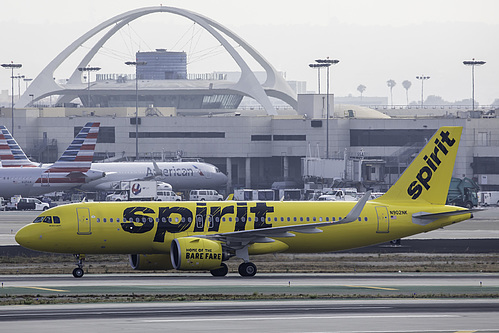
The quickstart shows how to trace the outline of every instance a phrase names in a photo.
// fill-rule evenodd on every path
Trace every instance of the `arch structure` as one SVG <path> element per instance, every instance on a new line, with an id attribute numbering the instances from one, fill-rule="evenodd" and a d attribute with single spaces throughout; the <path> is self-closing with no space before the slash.
<path id="1" fill-rule="evenodd" d="M 261 104 L 269 116 L 278 114 L 270 101 L 269 96 L 281 99 L 295 109 L 297 109 L 296 95 L 284 79 L 266 59 L 256 50 L 240 37 L 219 23 L 205 16 L 183 9 L 161 6 L 147 7 L 129 11 L 105 21 L 78 38 L 51 61 L 32 82 L 28 88 L 15 105 L 18 108 L 26 107 L 34 102 L 51 95 L 61 95 L 59 102 L 68 102 L 87 88 L 78 69 L 87 66 L 102 46 L 117 32 L 127 24 L 145 15 L 163 12 L 182 16 L 198 24 L 216 38 L 234 60 L 241 70 L 241 75 L 239 81 L 228 86 L 226 82 L 220 85 L 221 90 L 234 92 L 254 99 Z M 114 25 L 96 43 L 81 60 L 64 86 L 57 84 L 53 79 L 55 70 L 73 53 L 85 42 L 111 25 Z M 237 43 L 256 61 L 262 66 L 266 73 L 266 80 L 263 84 L 259 83 L 255 75 L 243 58 L 222 34 L 222 33 Z M 216 89 L 216 86 L 210 85 L 210 89 Z"/>

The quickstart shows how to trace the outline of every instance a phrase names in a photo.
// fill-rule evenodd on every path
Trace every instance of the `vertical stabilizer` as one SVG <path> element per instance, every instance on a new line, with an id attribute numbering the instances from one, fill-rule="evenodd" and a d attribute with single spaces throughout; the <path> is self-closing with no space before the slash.
<path id="1" fill-rule="evenodd" d="M 407 201 L 415 203 L 422 201 L 432 204 L 441 205 L 445 204 L 453 171 L 458 148 L 462 131 L 462 127 L 440 127 L 426 145 L 412 162 L 393 186 L 382 196 L 374 201 Z"/>
<path id="2" fill-rule="evenodd" d="M 6 168 L 11 167 L 37 167 L 40 165 L 29 160 L 26 155 L 22 149 L 18 144 L 9 131 L 4 125 L 0 125 L 0 154 L 1 166 Z"/>
<path id="3" fill-rule="evenodd" d="M 91 167 L 97 139 L 100 123 L 98 122 L 89 122 L 83 127 L 66 150 L 65 150 L 61 156 L 49 169 L 50 172 L 83 172 L 88 171 Z"/>

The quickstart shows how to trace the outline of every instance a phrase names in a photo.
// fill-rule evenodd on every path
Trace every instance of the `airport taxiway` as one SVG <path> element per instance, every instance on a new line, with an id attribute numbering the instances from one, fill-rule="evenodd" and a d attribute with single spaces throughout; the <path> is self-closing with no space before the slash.
<path id="1" fill-rule="evenodd" d="M 1 284 L 0 295 L 101 295 L 106 294 L 131 295 L 188 294 L 251 295 L 257 294 L 266 295 L 331 295 L 337 297 L 343 295 L 347 296 L 356 295 L 383 297 L 403 296 L 404 297 L 464 295 L 475 296 L 499 295 L 499 273 L 382 273 L 350 274 L 260 274 L 250 279 L 235 275 L 217 278 L 207 273 L 189 274 L 166 273 L 162 274 L 88 274 L 78 280 L 69 275 L 0 275 Z"/>
<path id="2" fill-rule="evenodd" d="M 341 301 L 321 300 L 292 301 L 196 302 L 147 303 L 137 304 L 96 304 L 53 306 L 11 306 L 3 307 L 0 316 L 3 331 L 35 331 L 39 333 L 69 331 L 77 333 L 82 332 L 190 332 L 284 332 L 288 333 L 301 332 L 338 332 L 349 333 L 372 332 L 421 332 L 469 332 L 486 333 L 499 332 L 499 302 L 495 300 L 447 300 L 416 299 L 412 300 L 369 300 Z"/>

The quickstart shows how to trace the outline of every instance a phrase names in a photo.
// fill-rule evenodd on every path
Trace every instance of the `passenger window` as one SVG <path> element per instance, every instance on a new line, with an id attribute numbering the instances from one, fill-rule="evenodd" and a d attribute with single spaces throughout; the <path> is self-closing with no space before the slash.
<path id="1" fill-rule="evenodd" d="M 287 217 L 287 221 L 290 222 L 291 220 L 291 218 L 289 217 Z"/>
<path id="2" fill-rule="evenodd" d="M 316 217 L 314 215 L 313 220 L 314 221 L 316 221 Z"/>
<path id="3" fill-rule="evenodd" d="M 105 218 L 103 218 L 103 222 L 106 223 L 107 221 L 107 219 Z"/>
<path id="4" fill-rule="evenodd" d="M 300 221 L 303 222 L 303 217 L 300 217 Z"/>
<path id="5" fill-rule="evenodd" d="M 113 222 L 113 218 L 110 218 L 109 221 L 111 224 Z"/>
<path id="6" fill-rule="evenodd" d="M 310 220 L 310 219 L 307 215 L 306 220 L 308 223 Z"/>
<path id="7" fill-rule="evenodd" d="M 100 218 L 98 218 L 96 220 L 98 224 L 100 222 Z"/>

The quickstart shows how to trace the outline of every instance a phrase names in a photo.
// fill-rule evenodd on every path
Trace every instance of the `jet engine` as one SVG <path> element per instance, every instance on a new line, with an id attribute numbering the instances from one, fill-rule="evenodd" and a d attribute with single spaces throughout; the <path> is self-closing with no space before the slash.
<path id="1" fill-rule="evenodd" d="M 221 267 L 222 261 L 228 259 L 228 255 L 224 253 L 221 243 L 203 238 L 185 237 L 172 240 L 170 254 L 173 267 L 178 270 L 213 270 Z"/>
<path id="2" fill-rule="evenodd" d="M 170 257 L 170 255 L 166 254 L 130 254 L 129 259 L 131 267 L 135 270 L 169 270 L 173 268 Z"/>

